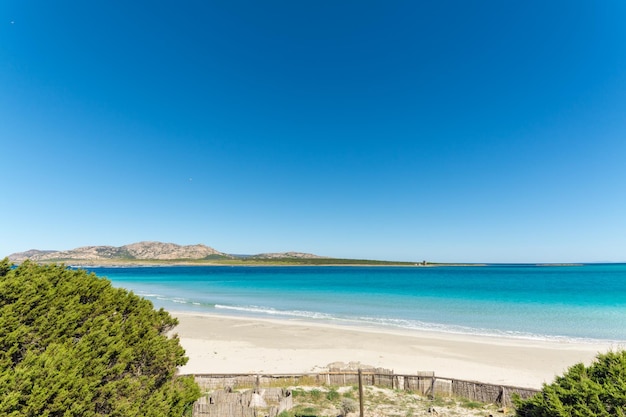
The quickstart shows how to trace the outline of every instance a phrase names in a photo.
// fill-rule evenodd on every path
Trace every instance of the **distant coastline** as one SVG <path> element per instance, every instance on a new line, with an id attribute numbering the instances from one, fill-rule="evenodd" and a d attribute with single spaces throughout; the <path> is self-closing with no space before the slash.
<path id="1" fill-rule="evenodd" d="M 323 259 L 318 262 L 305 262 L 295 259 L 287 258 L 283 260 L 268 260 L 242 261 L 237 260 L 226 262 L 197 260 L 199 261 L 180 260 L 162 261 L 164 260 L 119 261 L 103 262 L 77 261 L 73 259 L 59 259 L 42 262 L 37 262 L 45 264 L 61 263 L 71 267 L 107 268 L 114 267 L 143 267 L 147 268 L 154 267 L 174 267 L 179 266 L 192 267 L 196 266 L 201 267 L 221 266 L 258 267 L 268 266 L 275 267 L 292 267 L 296 266 L 305 267 L 361 267 L 365 266 L 370 267 L 414 267 L 421 268 L 444 267 L 488 267 L 490 264 L 434 263 L 430 263 L 424 264 L 412 262 L 367 260 L 339 259 L 333 258 Z"/>
<path id="2" fill-rule="evenodd" d="M 342 266 L 433 266 L 440 265 L 422 261 L 395 261 L 334 258 L 299 252 L 262 253 L 253 255 L 236 255 L 224 253 L 203 244 L 189 245 L 180 245 L 172 243 L 145 241 L 130 244 L 118 247 L 110 246 L 89 246 L 81 247 L 70 250 L 43 250 L 35 249 L 9 255 L 9 260 L 15 263 L 20 263 L 27 260 L 43 264 L 61 263 L 73 266 L 103 267 L 124 266 L 220 266 Z"/>

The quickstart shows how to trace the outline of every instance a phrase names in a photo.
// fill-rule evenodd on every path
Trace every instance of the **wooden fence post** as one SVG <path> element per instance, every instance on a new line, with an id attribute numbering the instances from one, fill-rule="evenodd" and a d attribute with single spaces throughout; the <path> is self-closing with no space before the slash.
<path id="1" fill-rule="evenodd" d="M 435 397 L 435 378 L 434 373 L 431 382 L 431 396 L 433 400 Z"/>
<path id="2" fill-rule="evenodd" d="M 359 368 L 358 372 L 359 390 L 359 399 L 360 413 L 360 417 L 364 417 L 364 409 L 363 402 L 364 404 L 363 393 L 362 372 L 363 371 Z"/>

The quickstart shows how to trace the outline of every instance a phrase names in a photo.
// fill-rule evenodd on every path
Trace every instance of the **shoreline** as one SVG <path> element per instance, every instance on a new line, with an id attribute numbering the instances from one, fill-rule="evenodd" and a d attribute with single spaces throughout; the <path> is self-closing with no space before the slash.
<path id="1" fill-rule="evenodd" d="M 419 371 L 434 371 L 438 376 L 495 384 L 540 389 L 543 383 L 549 383 L 576 363 L 582 362 L 588 365 L 598 353 L 621 347 L 618 342 L 602 341 L 583 342 L 538 340 L 447 333 L 431 331 L 394 329 L 321 323 L 294 319 L 257 318 L 229 315 L 170 311 L 171 315 L 179 319 L 179 324 L 172 332 L 177 333 L 190 361 L 179 370 L 183 374 L 218 373 L 267 373 L 274 374 L 313 373 L 325 370 L 329 364 L 336 362 L 358 362 L 363 365 L 391 369 L 398 374 L 414 374 Z"/>

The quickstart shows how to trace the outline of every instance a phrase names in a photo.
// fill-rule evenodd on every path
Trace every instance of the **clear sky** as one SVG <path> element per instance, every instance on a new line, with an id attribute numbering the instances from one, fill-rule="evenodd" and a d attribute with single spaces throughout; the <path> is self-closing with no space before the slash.
<path id="1" fill-rule="evenodd" d="M 620 0 L 590 1 L 285 1 L 201 0 L 165 1 L 3 0 L 0 4 L 0 137 L 1 153 L 0 256 L 29 249 L 68 249 L 88 245 L 121 245 L 149 239 L 184 244 L 203 243 L 228 253 L 245 254 L 294 250 L 336 257 L 445 262 L 575 262 L 626 261 L 626 2 Z"/>

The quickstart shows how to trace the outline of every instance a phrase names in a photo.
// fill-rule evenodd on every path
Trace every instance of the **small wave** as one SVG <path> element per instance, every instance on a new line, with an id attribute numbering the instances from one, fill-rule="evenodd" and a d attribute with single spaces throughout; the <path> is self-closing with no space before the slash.
<path id="1" fill-rule="evenodd" d="M 277 310 L 273 308 L 257 306 L 231 306 L 216 304 L 214 308 L 218 309 L 231 310 L 235 311 L 251 313 L 275 315 L 315 319 L 333 319 L 334 317 L 328 314 L 316 312 L 293 310 Z"/>
<path id="2" fill-rule="evenodd" d="M 143 293 L 139 292 L 136 294 L 142 297 L 146 297 L 151 298 L 161 297 L 161 295 L 159 294 L 147 293 Z"/>
<path id="3" fill-rule="evenodd" d="M 158 294 L 146 293 L 138 293 L 141 297 L 155 299 L 159 301 L 173 303 L 177 304 L 188 305 L 198 307 L 213 308 L 216 306 L 211 303 L 204 303 L 183 298 L 177 297 L 169 297 Z"/>
<path id="4" fill-rule="evenodd" d="M 358 317 L 357 321 L 373 325 L 384 327 L 391 327 L 409 330 L 428 331 L 452 334 L 481 336 L 486 337 L 495 337 L 541 341 L 567 342 L 588 343 L 596 343 L 601 341 L 596 339 L 553 335 L 538 334 L 526 332 L 515 331 L 494 329 L 476 328 L 465 326 L 423 322 L 422 321 L 371 317 Z"/>
<path id="5" fill-rule="evenodd" d="M 566 343 L 596 343 L 602 341 L 594 339 L 542 334 L 494 329 L 474 328 L 466 326 L 424 322 L 417 320 L 412 320 L 364 316 L 354 317 L 340 317 L 325 313 L 294 310 L 278 310 L 270 307 L 254 306 L 234 306 L 215 304 L 215 309 L 234 311 L 245 314 L 267 315 L 283 317 L 292 317 L 301 319 L 330 321 L 341 324 L 361 326 L 372 326 L 382 328 L 392 328 L 413 331 L 423 331 L 462 335 L 469 335 L 485 337 L 492 337 L 541 341 L 548 341 Z"/>

